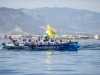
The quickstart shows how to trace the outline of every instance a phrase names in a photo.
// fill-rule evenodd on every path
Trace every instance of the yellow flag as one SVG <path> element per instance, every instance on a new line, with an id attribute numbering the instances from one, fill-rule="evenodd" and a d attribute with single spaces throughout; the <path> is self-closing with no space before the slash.
<path id="1" fill-rule="evenodd" d="M 54 29 L 48 24 L 46 30 L 46 34 L 47 34 L 51 37 L 49 38 L 54 38 L 54 37 L 56 33 Z"/>

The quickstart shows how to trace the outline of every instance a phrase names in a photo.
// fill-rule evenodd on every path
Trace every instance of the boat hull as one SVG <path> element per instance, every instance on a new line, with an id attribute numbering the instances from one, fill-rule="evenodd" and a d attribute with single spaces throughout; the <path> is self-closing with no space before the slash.
<path id="1" fill-rule="evenodd" d="M 62 51 L 68 51 L 66 50 L 71 51 L 77 51 L 78 47 L 78 42 L 74 42 L 70 43 L 63 44 L 55 45 L 41 45 L 27 46 L 10 46 L 6 45 L 2 48 L 7 49 L 28 49 L 36 51 L 45 51 L 49 50 Z"/>

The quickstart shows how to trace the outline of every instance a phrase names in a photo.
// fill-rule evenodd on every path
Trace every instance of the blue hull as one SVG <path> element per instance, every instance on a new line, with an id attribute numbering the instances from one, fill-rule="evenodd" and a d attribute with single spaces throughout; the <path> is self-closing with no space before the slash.
<path id="1" fill-rule="evenodd" d="M 28 46 L 6 46 L 5 44 L 4 49 L 28 49 L 36 51 L 45 51 L 49 50 L 62 51 L 68 51 L 66 50 L 71 51 L 77 51 L 78 47 L 78 42 L 75 42 L 71 43 L 64 44 L 56 45 L 42 45 Z"/>

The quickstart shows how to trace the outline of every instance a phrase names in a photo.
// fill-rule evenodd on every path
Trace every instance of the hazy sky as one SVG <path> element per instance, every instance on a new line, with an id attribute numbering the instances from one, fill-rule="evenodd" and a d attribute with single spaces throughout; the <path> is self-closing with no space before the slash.
<path id="1" fill-rule="evenodd" d="M 67 7 L 79 9 L 85 9 L 98 12 L 100 13 L 100 0 L 0 0 L 0 7 L 16 8 L 26 8 L 30 9 L 44 7 Z"/>

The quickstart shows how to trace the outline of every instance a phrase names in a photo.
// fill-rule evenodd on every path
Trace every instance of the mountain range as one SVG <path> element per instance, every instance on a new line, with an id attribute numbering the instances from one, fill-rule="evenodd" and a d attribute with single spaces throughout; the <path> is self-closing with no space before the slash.
<path id="1" fill-rule="evenodd" d="M 93 33 L 99 33 L 100 31 L 100 13 L 87 10 L 82 10 L 65 7 L 61 8 L 56 7 L 50 8 L 46 7 L 42 8 L 31 9 L 27 9 L 23 8 L 17 9 L 2 7 L 0 9 L 0 32 L 3 33 L 8 33 L 25 34 L 25 33 L 32 34 L 41 34 L 45 33 L 46 24 L 50 24 L 53 28 L 54 27 L 57 32 L 57 33 L 61 34 L 59 33 L 66 33 L 70 32 L 75 33 L 75 32 L 80 33 L 78 32 Z"/>
<path id="2" fill-rule="evenodd" d="M 41 29 L 42 25 L 45 25 L 45 23 L 38 20 L 32 17 L 25 14 L 17 9 L 7 8 L 0 8 L 0 32 L 3 33 L 10 33 L 15 34 L 13 33 L 17 34 L 21 33 L 19 34 L 27 33 L 25 34 L 30 33 L 32 34 L 33 32 L 33 34 L 38 33 L 36 34 L 42 33 L 40 32 L 44 30 L 42 27 Z"/>

